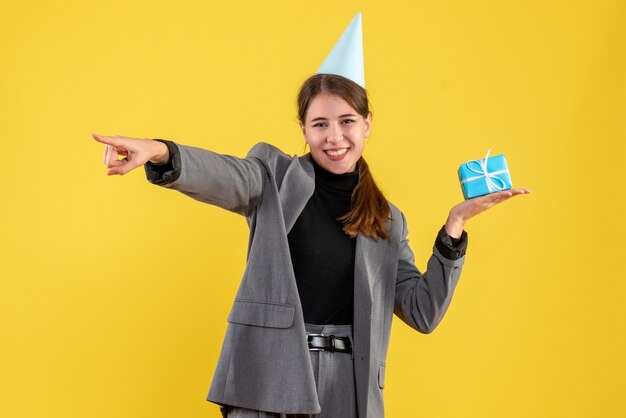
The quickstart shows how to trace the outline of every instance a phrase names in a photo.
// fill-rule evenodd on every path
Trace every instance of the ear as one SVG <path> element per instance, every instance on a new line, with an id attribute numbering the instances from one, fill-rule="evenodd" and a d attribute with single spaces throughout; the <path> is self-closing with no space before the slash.
<path id="1" fill-rule="evenodd" d="M 365 130 L 365 138 L 369 137 L 371 128 L 372 118 L 372 114 L 370 111 L 367 116 L 368 117 L 364 119 L 366 129 Z"/>
<path id="2" fill-rule="evenodd" d="M 303 135 L 306 139 L 306 129 L 304 125 L 300 121 L 300 127 Z"/>

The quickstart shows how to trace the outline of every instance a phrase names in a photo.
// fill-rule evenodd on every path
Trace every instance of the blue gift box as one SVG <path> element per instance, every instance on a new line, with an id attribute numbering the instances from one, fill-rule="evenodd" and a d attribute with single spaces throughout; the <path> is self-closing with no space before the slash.
<path id="1" fill-rule="evenodd" d="M 459 167 L 458 174 L 465 200 L 475 197 L 513 188 L 505 156 L 503 154 L 495 156 L 489 157 L 491 150 L 489 150 L 484 159 L 475 160 L 464 163 Z"/>

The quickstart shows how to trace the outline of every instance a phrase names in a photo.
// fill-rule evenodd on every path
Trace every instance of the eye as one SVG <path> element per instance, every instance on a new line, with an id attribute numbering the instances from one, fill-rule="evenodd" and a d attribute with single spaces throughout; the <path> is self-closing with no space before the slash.
<path id="1" fill-rule="evenodd" d="M 314 124 L 313 123 L 313 127 L 325 127 L 326 125 L 325 123 L 319 122 Z"/>
<path id="2" fill-rule="evenodd" d="M 346 124 L 350 124 L 355 122 L 355 120 L 351 119 L 346 119 L 342 121 L 342 122 Z"/>

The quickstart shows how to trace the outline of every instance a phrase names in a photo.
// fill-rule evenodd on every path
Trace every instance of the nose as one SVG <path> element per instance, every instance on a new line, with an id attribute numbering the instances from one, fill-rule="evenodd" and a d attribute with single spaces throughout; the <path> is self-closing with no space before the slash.
<path id="1" fill-rule="evenodd" d="M 328 131 L 327 142 L 332 143 L 339 143 L 343 138 L 343 134 L 341 128 L 333 124 L 330 126 Z"/>

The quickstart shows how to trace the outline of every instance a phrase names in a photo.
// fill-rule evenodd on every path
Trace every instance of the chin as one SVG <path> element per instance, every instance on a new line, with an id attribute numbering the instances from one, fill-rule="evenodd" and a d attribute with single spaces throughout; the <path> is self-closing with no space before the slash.
<path id="1" fill-rule="evenodd" d="M 343 174 L 348 173 L 354 171 L 355 167 L 353 166 L 345 165 L 341 165 L 343 166 L 335 166 L 331 168 L 333 169 L 327 169 L 327 171 L 329 171 L 335 174 Z"/>
<path id="2" fill-rule="evenodd" d="M 356 161 L 348 161 L 350 158 L 350 156 L 346 155 L 347 158 L 339 161 L 334 161 L 329 158 L 326 153 L 322 151 L 319 155 L 315 155 L 315 160 L 318 164 L 320 166 L 325 169 L 325 170 L 334 174 L 343 174 L 354 171 L 356 165 Z"/>

